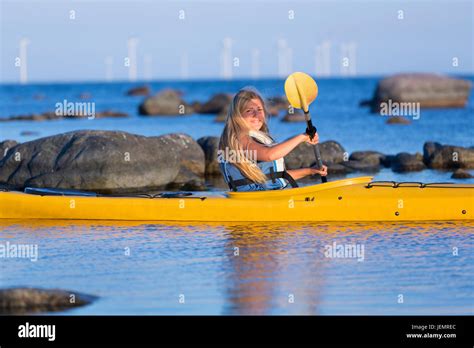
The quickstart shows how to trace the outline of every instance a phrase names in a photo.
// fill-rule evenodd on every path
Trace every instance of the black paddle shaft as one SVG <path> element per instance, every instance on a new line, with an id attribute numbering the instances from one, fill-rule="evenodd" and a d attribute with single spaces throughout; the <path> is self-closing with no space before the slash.
<path id="1" fill-rule="evenodd" d="M 310 139 L 313 139 L 316 134 L 317 130 L 315 126 L 313 125 L 311 120 L 309 116 L 309 111 L 306 116 L 307 116 L 307 127 L 306 132 L 310 137 Z M 316 164 L 319 169 L 321 169 L 323 165 L 319 148 L 319 144 L 314 144 L 313 147 L 314 152 L 316 160 Z M 323 184 L 327 182 L 327 180 L 326 176 L 321 176 L 321 180 Z"/>

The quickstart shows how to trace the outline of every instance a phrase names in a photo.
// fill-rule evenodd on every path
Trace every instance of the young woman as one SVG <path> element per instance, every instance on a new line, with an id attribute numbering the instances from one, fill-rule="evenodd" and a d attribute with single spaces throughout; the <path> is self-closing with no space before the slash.
<path id="1" fill-rule="evenodd" d="M 304 168 L 285 171 L 283 156 L 284 157 L 303 141 L 312 144 L 317 144 L 319 139 L 317 133 L 312 141 L 307 133 L 297 135 L 281 143 L 275 143 L 269 134 L 266 118 L 267 114 L 263 98 L 256 91 L 249 89 L 243 89 L 236 94 L 229 108 L 225 127 L 221 136 L 219 145 L 218 158 L 223 176 L 232 191 L 248 191 L 282 189 L 289 185 L 297 188 L 296 180 L 309 175 L 319 174 L 323 176 L 327 176 L 327 166 L 320 169 L 314 168 Z"/>

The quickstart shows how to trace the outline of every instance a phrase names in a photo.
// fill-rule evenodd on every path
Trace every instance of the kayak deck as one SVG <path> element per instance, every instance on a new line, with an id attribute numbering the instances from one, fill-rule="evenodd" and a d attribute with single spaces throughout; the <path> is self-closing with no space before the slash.
<path id="1" fill-rule="evenodd" d="M 176 197 L 172 195 L 154 198 L 96 196 L 64 195 L 42 195 L 11 191 L 0 192 L 0 218 L 19 219 L 127 220 L 132 221 L 331 221 L 416 221 L 439 220 L 474 220 L 474 185 L 452 184 L 433 184 L 381 182 L 372 182 L 372 177 L 358 177 L 298 188 L 272 191 L 242 192 L 233 192 L 223 193 L 216 196 L 198 193 Z"/>

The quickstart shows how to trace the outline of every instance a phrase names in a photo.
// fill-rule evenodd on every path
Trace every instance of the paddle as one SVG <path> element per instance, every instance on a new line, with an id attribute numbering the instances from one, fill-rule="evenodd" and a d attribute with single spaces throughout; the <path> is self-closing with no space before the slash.
<path id="1" fill-rule="evenodd" d="M 286 79 L 284 87 L 287 98 L 291 105 L 295 108 L 303 110 L 307 124 L 306 132 L 312 140 L 318 130 L 316 128 L 312 123 L 309 111 L 309 106 L 316 98 L 318 94 L 318 88 L 316 83 L 312 77 L 302 72 L 295 72 Z M 318 143 L 313 148 L 316 159 L 316 164 L 319 169 L 323 167 Z M 321 176 L 321 180 L 323 183 L 327 182 L 327 178 L 325 176 Z"/>

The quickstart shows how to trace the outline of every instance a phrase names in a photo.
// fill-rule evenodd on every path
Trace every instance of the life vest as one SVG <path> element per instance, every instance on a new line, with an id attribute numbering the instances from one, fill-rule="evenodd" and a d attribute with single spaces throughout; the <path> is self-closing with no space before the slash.
<path id="1" fill-rule="evenodd" d="M 296 182 L 288 173 L 285 169 L 284 160 L 285 159 L 281 158 L 273 161 L 257 161 L 257 165 L 266 176 L 269 179 L 263 183 L 257 183 L 245 177 L 236 166 L 229 162 L 224 160 L 219 161 L 220 167 L 226 182 L 232 191 L 248 191 L 271 190 L 282 189 L 287 187 L 289 183 L 292 187 L 298 187 Z M 272 146 L 276 142 L 264 133 L 257 131 L 250 131 L 249 134 L 255 141 L 267 146 Z"/>

